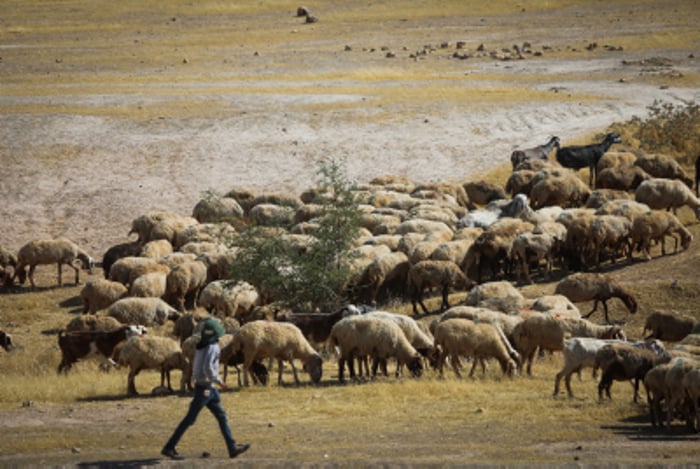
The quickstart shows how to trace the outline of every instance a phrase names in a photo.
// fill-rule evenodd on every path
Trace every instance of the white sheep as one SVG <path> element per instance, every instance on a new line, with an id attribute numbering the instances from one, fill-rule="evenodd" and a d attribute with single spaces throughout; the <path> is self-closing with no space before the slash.
<path id="1" fill-rule="evenodd" d="M 672 364 L 669 362 L 656 365 L 645 374 L 643 381 L 647 397 L 647 401 L 649 409 L 651 423 L 653 427 L 663 426 L 663 421 L 661 403 L 666 397 L 666 392 L 665 377 Z"/>
<path id="2" fill-rule="evenodd" d="M 0 246 L 0 285 L 5 286 L 11 286 L 17 266 L 17 256 L 8 249 L 1 245 Z"/>
<path id="3" fill-rule="evenodd" d="M 152 297 L 159 298 L 166 294 L 166 286 L 167 274 L 162 272 L 151 272 L 139 276 L 132 282 L 129 290 L 129 294 L 134 297 Z"/>
<path id="4" fill-rule="evenodd" d="M 674 238 L 674 255 L 678 250 L 679 241 L 682 250 L 688 249 L 693 238 L 692 234 L 688 230 L 678 219 L 675 215 L 665 211 L 653 210 L 636 218 L 632 226 L 631 235 L 632 244 L 636 246 L 637 250 L 642 251 L 647 261 L 651 259 L 650 248 L 652 242 L 658 242 L 661 247 L 661 252 L 662 256 L 666 254 L 665 243 L 666 236 Z"/>
<path id="5" fill-rule="evenodd" d="M 612 343 L 624 343 L 619 340 L 591 338 L 592 337 L 574 337 L 564 340 L 562 351 L 564 359 L 564 363 L 562 368 L 555 377 L 554 396 L 558 396 L 561 378 L 564 378 L 566 387 L 569 397 L 573 397 L 573 393 L 571 387 L 571 375 L 576 372 L 580 374 L 582 368 L 587 367 L 594 367 L 596 354 L 601 348 Z M 659 355 L 664 352 L 665 348 L 662 342 L 657 340 L 652 340 L 648 341 L 638 341 L 629 344 L 633 346 L 648 349 Z M 595 368 L 592 375 L 596 376 Z"/>
<path id="6" fill-rule="evenodd" d="M 123 324 L 137 324 L 146 326 L 163 325 L 167 320 L 171 320 L 175 321 L 180 315 L 178 311 L 160 298 L 145 298 L 128 297 L 119 300 L 111 305 L 107 310 L 107 315 L 115 318 Z"/>
<path id="7" fill-rule="evenodd" d="M 588 318 L 596 311 L 599 301 L 603 304 L 606 322 L 610 323 L 608 315 L 607 301 L 612 298 L 619 298 L 626 306 L 631 314 L 635 314 L 638 308 L 637 301 L 631 293 L 610 276 L 602 274 L 578 272 L 570 275 L 561 280 L 555 287 L 555 293 L 566 296 L 571 301 L 575 303 L 594 300 L 592 311 L 582 317 Z"/>
<path id="8" fill-rule="evenodd" d="M 173 252 L 173 246 L 168 240 L 162 239 L 148 242 L 143 246 L 139 254 L 139 257 L 144 257 L 153 259 L 157 261 Z"/>
<path id="9" fill-rule="evenodd" d="M 666 425 L 669 429 L 674 416 L 679 410 L 686 420 L 690 420 L 687 411 L 688 407 L 685 403 L 687 396 L 683 383 L 685 375 L 691 371 L 700 367 L 700 360 L 694 358 L 684 357 L 676 357 L 670 362 L 671 366 L 665 375 L 666 401 L 666 406 L 667 412 Z M 693 407 L 697 409 L 697 402 L 695 402 Z"/>
<path id="10" fill-rule="evenodd" d="M 440 322 L 435 329 L 435 347 L 440 350 L 440 356 L 438 368 L 441 376 L 443 376 L 444 363 L 447 357 L 451 358 L 452 366 L 457 377 L 461 377 L 459 370 L 459 357 L 465 355 L 473 357 L 473 364 L 469 376 L 473 376 L 477 363 L 482 362 L 482 372 L 485 372 L 484 359 L 495 358 L 499 361 L 504 375 L 512 375 L 517 367 L 516 363 L 511 357 L 496 326 L 489 323 L 477 323 L 468 319 L 458 318 L 452 318 Z"/>
<path id="11" fill-rule="evenodd" d="M 124 325 L 113 317 L 109 316 L 87 315 L 79 315 L 69 321 L 65 327 L 65 332 L 82 331 L 112 331 L 118 329 Z"/>
<path id="12" fill-rule="evenodd" d="M 632 195 L 625 191 L 612 189 L 597 189 L 592 192 L 587 201 L 585 207 L 588 208 L 597 209 L 607 202 L 614 200 L 631 200 Z"/>
<path id="13" fill-rule="evenodd" d="M 612 215 L 598 215 L 592 222 L 589 229 L 589 239 L 592 246 L 594 261 L 597 269 L 600 270 L 600 263 L 601 251 L 607 248 L 611 255 L 611 259 L 613 263 L 618 255 L 624 255 L 631 256 L 632 249 L 630 239 L 632 223 L 628 218 L 622 216 Z"/>
<path id="14" fill-rule="evenodd" d="M 180 216 L 172 212 L 160 211 L 151 211 L 134 219 L 132 222 L 131 229 L 128 234 L 129 236 L 132 234 L 137 234 L 139 243 L 147 243 L 151 238 L 151 232 L 154 226 L 164 219 L 177 218 Z"/>
<path id="15" fill-rule="evenodd" d="M 262 360 L 266 358 L 277 359 L 278 363 L 278 384 L 282 384 L 283 361 L 289 362 L 293 372 L 296 385 L 300 383 L 294 361 L 296 359 L 301 360 L 310 376 L 312 383 L 316 384 L 321 380 L 323 359 L 309 343 L 297 326 L 291 323 L 262 320 L 245 323 L 234 337 L 232 352 L 242 351 L 244 358 L 244 385 L 249 386 L 248 375 L 252 375 L 253 362 Z"/>
<path id="16" fill-rule="evenodd" d="M 687 206 L 693 209 L 697 218 L 700 219 L 700 198 L 696 197 L 688 186 L 680 180 L 674 179 L 653 178 L 645 181 L 639 185 L 635 192 L 635 200 L 645 204 L 654 209 L 671 209 L 676 215 L 678 207 Z"/>
<path id="17" fill-rule="evenodd" d="M 169 338 L 149 335 L 131 337 L 118 348 L 118 364 L 129 367 L 127 395 L 137 395 L 135 384 L 135 376 L 144 369 L 157 369 L 161 371 L 161 387 L 164 386 L 166 377 L 168 390 L 172 391 L 169 372 L 173 369 L 186 370 L 188 365 L 187 360 L 178 341 Z M 184 390 L 184 383 L 182 379 L 180 389 Z"/>
<path id="18" fill-rule="evenodd" d="M 403 314 L 398 314 L 382 311 L 370 311 L 364 315 L 370 317 L 378 317 L 393 321 L 400 327 L 409 342 L 421 355 L 427 358 L 430 364 L 434 367 L 436 366 L 435 358 L 433 354 L 434 344 L 434 340 L 429 331 L 425 331 L 413 318 Z M 400 374 L 400 370 L 396 371 Z"/>
<path id="19" fill-rule="evenodd" d="M 530 274 L 530 266 L 533 262 L 538 264 L 543 260 L 545 261 L 544 272 L 545 277 L 550 277 L 553 267 L 555 250 L 562 240 L 559 240 L 549 233 L 537 233 L 529 232 L 518 235 L 512 242 L 508 255 L 510 261 L 516 264 L 516 281 L 520 283 L 521 273 L 527 283 L 533 283 Z"/>
<path id="20" fill-rule="evenodd" d="M 584 319 L 562 318 L 541 314 L 528 317 L 518 324 L 514 332 L 514 345 L 523 357 L 523 362 L 527 364 L 527 373 L 531 376 L 531 368 L 535 353 L 537 349 L 553 351 L 559 351 L 563 349 L 564 339 L 568 337 L 590 337 L 604 339 L 613 339 L 626 340 L 626 336 L 620 326 L 606 326 L 598 325 Z"/>
<path id="21" fill-rule="evenodd" d="M 198 299 L 198 305 L 206 309 L 212 314 L 224 317 L 232 316 L 237 317 L 244 316 L 250 312 L 255 307 L 260 305 L 261 300 L 259 292 L 251 285 L 246 282 L 235 282 L 228 280 L 217 280 L 207 284 L 202 290 Z"/>
<path id="22" fill-rule="evenodd" d="M 353 358 L 361 359 L 365 357 L 374 357 L 372 375 L 376 377 L 376 371 L 380 362 L 384 362 L 390 358 L 396 358 L 399 369 L 404 363 L 415 378 L 422 375 L 422 359 L 420 354 L 411 344 L 406 337 L 401 328 L 396 322 L 376 317 L 369 317 L 365 315 L 355 315 L 341 319 L 332 327 L 329 341 L 339 349 L 338 370 L 339 382 L 344 383 L 344 370 L 346 361 L 349 367 L 350 379 L 356 379 L 353 364 Z"/>
<path id="23" fill-rule="evenodd" d="M 231 197 L 223 197 L 216 194 L 207 194 L 207 196 L 199 200 L 193 208 L 192 216 L 201 223 L 220 222 L 220 221 L 235 222 L 245 215 L 243 209 L 237 201 Z"/>
<path id="24" fill-rule="evenodd" d="M 200 223 L 187 226 L 177 233 L 175 239 L 173 246 L 176 250 L 183 251 L 184 246 L 190 243 L 198 243 L 209 242 L 218 244 L 230 242 L 237 234 L 235 228 L 228 223 L 224 222 L 218 223 Z"/>
<path id="25" fill-rule="evenodd" d="M 158 264 L 154 259 L 137 256 L 126 256 L 115 261 L 112 265 L 109 272 L 109 279 L 115 281 L 119 282 L 126 286 L 129 286 L 132 279 L 132 272 L 139 268 L 139 273 L 145 273 L 145 271 L 141 269 L 146 266 L 154 266 Z"/>
<path id="26" fill-rule="evenodd" d="M 80 269 L 74 265 L 75 260 L 79 260 L 83 270 L 88 270 L 91 275 L 94 265 L 94 261 L 92 257 L 70 240 L 63 238 L 57 239 L 45 240 L 33 240 L 21 247 L 17 255 L 17 265 L 14 276 L 18 279 L 20 284 L 23 284 L 28 275 L 32 288 L 35 288 L 35 283 L 33 277 L 34 272 L 37 265 L 57 264 L 58 272 L 58 284 L 62 287 L 62 268 L 63 264 L 67 265 L 75 271 L 75 285 L 79 284 L 79 273 Z M 28 273 L 25 269 L 29 267 Z"/>
<path id="27" fill-rule="evenodd" d="M 84 305 L 83 314 L 87 313 L 94 314 L 97 310 L 105 308 L 109 306 L 118 300 L 124 297 L 128 294 L 127 288 L 121 283 L 104 279 L 89 280 L 81 290 L 80 297 Z"/>
<path id="28" fill-rule="evenodd" d="M 192 296 L 192 303 L 197 304 L 199 293 L 206 284 L 207 280 L 207 266 L 203 261 L 194 260 L 196 261 L 186 262 L 179 265 L 174 268 L 168 273 L 166 281 L 166 296 L 172 299 L 173 303 L 178 305 L 180 311 L 185 312 L 185 302 L 186 296 Z"/>
<path id="29" fill-rule="evenodd" d="M 572 173 L 560 177 L 554 176 L 549 176 L 533 184 L 530 194 L 532 209 L 538 209 L 547 206 L 559 206 L 564 208 L 577 207 L 585 204 L 591 192 L 590 188 Z"/>
<path id="30" fill-rule="evenodd" d="M 692 187 L 693 180 L 687 176 L 684 170 L 678 162 L 672 157 L 665 155 L 639 155 L 632 164 L 641 168 L 646 172 L 656 178 L 680 179 L 687 187 Z"/>
<path id="31" fill-rule="evenodd" d="M 685 374 L 682 381 L 683 388 L 691 403 L 692 403 L 693 411 L 689 418 L 691 424 L 696 432 L 700 432 L 700 366 L 697 366 Z"/>

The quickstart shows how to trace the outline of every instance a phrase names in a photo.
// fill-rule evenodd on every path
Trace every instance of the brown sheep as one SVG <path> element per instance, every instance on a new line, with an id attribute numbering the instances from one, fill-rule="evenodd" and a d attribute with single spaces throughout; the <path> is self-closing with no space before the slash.
<path id="1" fill-rule="evenodd" d="M 599 302 L 603 304 L 605 319 L 608 324 L 610 324 L 607 305 L 607 301 L 612 298 L 619 298 L 626 306 L 631 314 L 636 313 L 638 307 L 637 302 L 633 295 L 610 276 L 596 273 L 574 273 L 561 280 L 555 288 L 555 293 L 565 296 L 574 303 L 594 300 L 593 309 L 587 314 L 581 317 L 588 318 L 596 311 Z"/>
<path id="2" fill-rule="evenodd" d="M 413 265 L 409 270 L 408 275 L 408 291 L 412 302 L 414 315 L 419 316 L 417 305 L 419 303 L 425 314 L 430 314 L 427 308 L 423 302 L 423 293 L 426 289 L 440 287 L 442 295 L 441 311 L 446 310 L 449 306 L 448 294 L 450 287 L 462 289 L 468 289 L 476 285 L 461 270 L 458 265 L 450 261 L 425 260 Z"/>

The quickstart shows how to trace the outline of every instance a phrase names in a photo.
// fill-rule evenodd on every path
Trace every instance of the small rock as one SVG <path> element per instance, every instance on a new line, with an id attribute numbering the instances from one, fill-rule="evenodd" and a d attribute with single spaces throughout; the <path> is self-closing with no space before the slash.
<path id="1" fill-rule="evenodd" d="M 210 452 L 206 451 L 205 450 L 202 454 L 202 458 L 209 458 L 211 456 Z"/>
<path id="2" fill-rule="evenodd" d="M 71 451 L 73 454 L 77 454 L 81 452 L 81 449 L 78 447 L 73 447 L 72 446 Z"/>
<path id="3" fill-rule="evenodd" d="M 475 411 L 477 413 L 484 413 L 485 411 L 486 410 L 482 407 L 478 407 Z"/>
<path id="4" fill-rule="evenodd" d="M 270 428 L 274 427 L 274 424 L 271 422 L 268 423 L 268 428 Z"/>

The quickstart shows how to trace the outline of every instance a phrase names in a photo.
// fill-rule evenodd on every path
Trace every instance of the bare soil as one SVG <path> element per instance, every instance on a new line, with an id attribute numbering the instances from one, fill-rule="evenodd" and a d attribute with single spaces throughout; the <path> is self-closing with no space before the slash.
<path id="1" fill-rule="evenodd" d="M 133 28 L 98 28 L 73 17 L 75 27 L 33 28 L 28 23 L 40 16 L 37 6 L 16 2 L 13 7 L 26 10 L 26 25 L 20 12 L 0 22 L 0 216 L 0 244 L 15 250 L 31 239 L 64 236 L 72 239 L 99 258 L 109 246 L 126 240 L 132 218 L 156 208 L 188 215 L 205 190 L 223 192 L 241 186 L 260 192 L 299 192 L 314 185 L 317 159 L 327 156 L 345 157 L 349 176 L 362 183 L 382 174 L 405 176 L 417 182 L 478 179 L 508 162 L 511 150 L 544 143 L 550 135 L 558 135 L 564 144 L 589 140 L 611 123 L 643 115 L 655 99 L 676 103 L 700 98 L 697 26 L 700 12 L 688 2 L 570 2 L 553 9 L 515 7 L 506 12 L 456 16 L 370 18 L 344 21 L 357 7 L 324 3 L 317 8 L 318 23 L 305 24 L 293 15 L 296 5 L 273 12 L 193 16 L 152 10 L 138 18 L 117 10 L 115 24 L 133 22 Z M 697 438 L 674 433 L 662 438 L 648 433 L 646 421 L 612 421 L 606 438 L 579 449 L 570 441 L 544 445 L 547 452 L 564 452 L 571 464 L 660 464 L 673 459 L 675 448 L 697 448 Z M 1 411 L 2 426 L 20 433 L 79 420 L 109 434 L 124 422 L 112 416 L 138 413 L 143 401 L 125 401 L 117 403 L 84 402 Z M 106 447 L 86 455 L 18 454 L 0 442 L 0 464 L 79 465 L 88 467 L 112 464 L 125 467 L 160 464 L 149 456 Z M 657 274 L 672 280 L 677 257 L 643 265 L 640 271 L 622 270 L 623 279 L 632 282 Z M 264 24 L 273 30 L 270 45 L 262 33 L 247 41 L 222 46 L 216 36 Z M 461 459 L 426 459 L 428 465 L 500 463 L 498 459 L 482 459 L 465 451 Z M 527 41 L 543 55 L 525 54 L 523 59 L 504 60 L 502 49 Z M 411 466 L 415 461 L 388 455 L 368 458 L 372 464 Z M 249 460 L 248 465 L 285 465 L 285 458 L 269 455 L 269 459 Z M 200 460 L 202 466 L 223 465 L 226 460 Z M 149 42 L 161 45 L 141 56 Z M 697 246 L 688 254 L 697 267 Z M 472 57 L 462 60 L 453 55 L 468 52 Z M 461 39 L 467 44 L 463 51 L 455 46 Z M 205 36 L 187 36 L 187 28 Z M 98 55 L 106 62 L 90 63 Z M 53 282 L 53 270 L 44 277 Z"/>

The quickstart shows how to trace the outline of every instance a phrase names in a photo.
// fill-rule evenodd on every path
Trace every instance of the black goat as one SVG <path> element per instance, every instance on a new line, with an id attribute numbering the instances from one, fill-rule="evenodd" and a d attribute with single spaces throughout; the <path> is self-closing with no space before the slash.
<path id="1" fill-rule="evenodd" d="M 522 150 L 516 150 L 511 153 L 511 161 L 513 169 L 514 171 L 518 165 L 526 161 L 539 159 L 544 160 L 548 160 L 549 154 L 554 147 L 559 148 L 560 140 L 558 136 L 553 136 L 546 144 Z"/>
<path id="2" fill-rule="evenodd" d="M 696 196 L 700 196 L 699 192 L 700 180 L 700 155 L 699 155 L 696 160 L 695 165 L 695 182 Z"/>
<path id="3" fill-rule="evenodd" d="M 595 177 L 597 180 L 597 165 L 600 159 L 614 143 L 622 143 L 619 134 L 615 133 L 608 133 L 605 138 L 601 143 L 582 146 L 577 146 L 561 147 L 557 149 L 556 156 L 556 160 L 564 167 L 577 170 L 588 166 L 590 172 L 589 181 L 590 187 L 594 187 L 593 182 Z"/>

